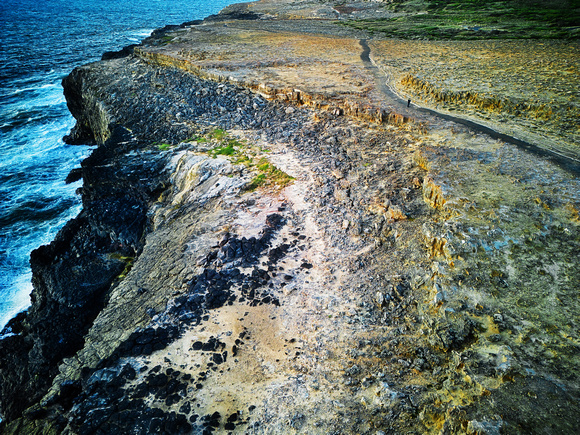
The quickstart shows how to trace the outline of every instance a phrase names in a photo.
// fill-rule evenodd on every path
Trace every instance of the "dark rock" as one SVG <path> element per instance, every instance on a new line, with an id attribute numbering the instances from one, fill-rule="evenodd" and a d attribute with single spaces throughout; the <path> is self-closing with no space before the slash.
<path id="1" fill-rule="evenodd" d="M 147 377 L 147 381 L 150 386 L 153 387 L 158 387 L 166 385 L 168 381 L 168 376 L 163 373 L 159 373 L 161 374 L 151 374 Z"/>
<path id="2" fill-rule="evenodd" d="M 284 219 L 280 214 L 274 213 L 269 215 L 268 215 L 266 219 L 266 225 L 271 228 L 274 229 L 280 229 L 281 227 L 284 223 Z"/>
<path id="3" fill-rule="evenodd" d="M 247 11 L 234 11 L 230 12 L 220 13 L 216 15 L 211 15 L 204 20 L 210 22 L 215 21 L 228 21 L 233 19 L 238 20 L 257 20 L 261 18 L 261 14 L 259 14 Z"/>
<path id="4" fill-rule="evenodd" d="M 108 51 L 102 54 L 101 60 L 105 60 L 118 59 L 126 57 L 132 55 L 134 51 L 134 48 L 137 47 L 137 44 L 132 44 L 122 48 L 121 50 L 117 51 Z"/>
<path id="5" fill-rule="evenodd" d="M 169 407 L 180 402 L 180 397 L 178 394 L 174 393 L 166 398 L 165 401 L 165 405 Z"/>
<path id="6" fill-rule="evenodd" d="M 75 168 L 70 171 L 65 180 L 65 183 L 68 184 L 73 183 L 82 179 L 82 168 Z"/>
<path id="7" fill-rule="evenodd" d="M 224 361 L 222 355 L 218 353 L 214 353 L 212 356 L 212 361 L 218 365 L 223 363 Z"/>
<path id="8" fill-rule="evenodd" d="M 186 402 L 179 408 L 179 412 L 185 414 L 189 414 L 191 411 L 191 404 L 190 402 Z"/>
<path id="9" fill-rule="evenodd" d="M 33 420 L 36 420 L 44 418 L 48 415 L 48 411 L 46 408 L 38 407 L 34 407 L 27 409 L 24 414 L 27 418 L 29 418 Z"/>

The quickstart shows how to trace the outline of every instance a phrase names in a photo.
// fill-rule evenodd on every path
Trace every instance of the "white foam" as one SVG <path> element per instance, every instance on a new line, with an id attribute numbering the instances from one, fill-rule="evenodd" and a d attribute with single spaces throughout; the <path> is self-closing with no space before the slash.
<path id="1" fill-rule="evenodd" d="M 0 303 L 0 330 L 4 328 L 10 319 L 11 319 L 19 313 L 27 309 L 30 305 L 30 294 L 32 290 L 31 277 L 32 273 L 26 273 L 15 278 L 12 282 L 12 290 L 7 294 L 3 294 Z"/>
<path id="2" fill-rule="evenodd" d="M 47 89 L 58 89 L 58 93 L 62 93 L 62 88 L 56 83 L 50 83 L 46 84 L 43 84 L 39 86 L 27 87 L 25 88 L 15 89 L 5 94 L 7 96 L 13 96 L 18 95 L 24 92 L 32 92 Z"/>

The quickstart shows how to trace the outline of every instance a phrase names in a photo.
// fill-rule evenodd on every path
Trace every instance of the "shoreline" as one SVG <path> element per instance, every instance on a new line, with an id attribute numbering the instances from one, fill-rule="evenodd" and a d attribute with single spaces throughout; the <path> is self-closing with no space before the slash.
<path id="1" fill-rule="evenodd" d="M 82 163 L 83 211 L 60 232 L 54 242 L 33 252 L 33 307 L 10 324 L 17 335 L 2 340 L 0 401 L 5 433 L 71 433 L 140 431 L 182 433 L 221 431 L 339 433 L 410 432 L 520 433 L 544 420 L 561 431 L 578 425 L 577 369 L 574 285 L 580 280 L 572 262 L 580 246 L 578 179 L 548 160 L 423 112 L 418 120 L 396 109 L 399 103 L 387 99 L 365 59 L 361 33 L 330 26 L 315 19 L 328 13 L 326 5 L 314 2 L 295 10 L 284 2 L 231 5 L 218 19 L 189 23 L 157 33 L 140 47 L 76 69 L 63 81 L 69 108 L 77 120 L 71 141 L 95 140 L 100 146 Z M 295 15 L 297 22 L 270 17 L 274 11 Z M 299 22 L 300 16 L 310 21 L 308 29 Z M 554 292 L 561 304 L 550 304 Z"/>
<path id="2" fill-rule="evenodd" d="M 94 4 L 71 5 L 78 14 L 73 14 L 69 8 L 48 21 L 44 19 L 53 8 L 53 2 L 45 2 L 33 13 L 25 6 L 30 2 L 24 1 L 6 11 L 1 18 L 4 23 L 14 22 L 12 30 L 2 38 L 6 56 L 3 67 L 6 89 L 2 104 L 3 134 L 2 141 L 3 207 L 3 229 L 0 233 L 0 251 L 5 251 L 0 274 L 4 276 L 0 290 L 6 299 L 0 304 L 5 314 L 2 318 L 0 329 L 13 317 L 30 306 L 29 295 L 32 290 L 29 260 L 31 251 L 41 245 L 49 243 L 66 221 L 79 214 L 81 199 L 74 191 L 81 186 L 64 184 L 67 174 L 75 167 L 80 168 L 80 162 L 88 153 L 81 153 L 81 147 L 73 148 L 66 146 L 61 140 L 75 124 L 66 106 L 61 81 L 75 66 L 92 61 L 98 61 L 105 50 L 115 49 L 147 37 L 153 29 L 167 22 L 181 22 L 192 16 L 191 3 L 174 4 L 170 10 L 147 19 L 143 14 L 162 6 L 140 1 L 132 5 L 131 16 L 121 17 L 122 12 L 109 4 L 105 11 Z M 98 10 L 98 14 L 92 23 L 85 23 L 82 17 Z M 214 10 L 202 13 L 218 13 L 217 6 L 225 4 L 219 1 L 211 6 Z M 12 305 L 7 298 L 15 293 L 21 294 Z M 92 40 L 87 37 L 85 25 L 91 25 Z M 140 31 L 143 20 L 149 29 L 144 33 Z M 37 29 L 49 30 L 36 36 Z M 67 211 L 73 202 L 77 208 Z"/>

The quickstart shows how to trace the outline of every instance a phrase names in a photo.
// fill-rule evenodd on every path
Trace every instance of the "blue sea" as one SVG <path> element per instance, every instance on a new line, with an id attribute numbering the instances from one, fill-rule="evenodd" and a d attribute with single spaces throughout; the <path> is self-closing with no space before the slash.
<path id="1" fill-rule="evenodd" d="M 156 28 L 203 18 L 236 1 L 230 0 L 0 0 L 0 330 L 16 314 L 30 306 L 29 295 L 32 289 L 29 261 L 30 252 L 40 245 L 49 243 L 66 222 L 80 211 L 80 199 L 74 192 L 83 182 L 66 185 L 64 181 L 71 169 L 80 166 L 80 161 L 92 151 L 89 146 L 71 146 L 63 143 L 62 138 L 74 126 L 74 120 L 68 112 L 60 81 L 76 66 L 100 59 L 101 54 L 106 51 L 118 50 L 127 45 L 140 42 Z"/>

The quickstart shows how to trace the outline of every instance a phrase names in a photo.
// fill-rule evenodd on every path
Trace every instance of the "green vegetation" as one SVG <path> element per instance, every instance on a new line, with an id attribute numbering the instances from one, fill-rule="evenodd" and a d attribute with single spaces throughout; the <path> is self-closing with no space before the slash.
<path id="1" fill-rule="evenodd" d="M 460 2 L 452 0 L 436 0 L 414 1 L 396 0 L 388 6 L 397 15 L 392 18 L 359 20 L 342 23 L 352 27 L 389 37 L 405 39 L 562 39 L 580 39 L 580 0 L 464 0 Z"/>
<path id="2" fill-rule="evenodd" d="M 184 141 L 187 142 L 192 142 L 203 143 L 207 143 L 208 141 L 208 139 L 206 137 L 202 136 L 194 136 Z"/>
<path id="3" fill-rule="evenodd" d="M 237 150 L 233 147 L 236 145 L 240 145 L 237 141 L 233 140 L 227 142 L 225 145 L 217 147 L 209 151 L 209 154 L 214 158 L 219 155 L 233 156 L 236 152 Z"/>
<path id="4" fill-rule="evenodd" d="M 233 161 L 234 164 L 243 164 L 248 167 L 251 166 L 252 162 L 252 158 L 249 156 L 245 154 L 240 154 L 236 156 L 236 160 Z"/>
<path id="5" fill-rule="evenodd" d="M 218 146 L 208 151 L 209 155 L 214 158 L 220 155 L 230 157 L 233 164 L 242 164 L 250 169 L 254 170 L 258 173 L 245 189 L 251 191 L 261 187 L 268 187 L 281 189 L 290 184 L 294 178 L 283 172 L 275 166 L 264 157 L 259 157 L 259 154 L 270 151 L 238 141 L 234 138 L 230 137 L 226 131 L 220 129 L 216 129 L 207 135 L 208 141 L 217 142 Z"/>
<path id="6" fill-rule="evenodd" d="M 153 144 L 158 146 L 156 147 L 161 151 L 166 151 L 173 147 L 173 145 L 166 143 L 155 143 Z"/>
<path id="7" fill-rule="evenodd" d="M 173 42 L 177 37 L 184 33 L 184 31 L 173 31 L 169 33 L 162 33 L 162 34 L 155 37 L 154 38 L 155 41 L 156 39 L 157 45 L 165 46 Z"/>
<path id="8" fill-rule="evenodd" d="M 212 138 L 218 140 L 222 140 L 227 134 L 225 130 L 221 129 L 216 129 L 210 134 L 210 138 Z"/>
<path id="9" fill-rule="evenodd" d="M 253 191 L 262 186 L 266 183 L 266 175 L 262 173 L 257 175 L 246 188 L 247 191 Z"/>
<path id="10" fill-rule="evenodd" d="M 265 158 L 261 158 L 256 165 L 259 173 L 252 181 L 247 188 L 248 191 L 252 191 L 259 187 L 265 186 L 282 188 L 290 184 L 294 178 L 285 173 L 272 164 Z"/>

